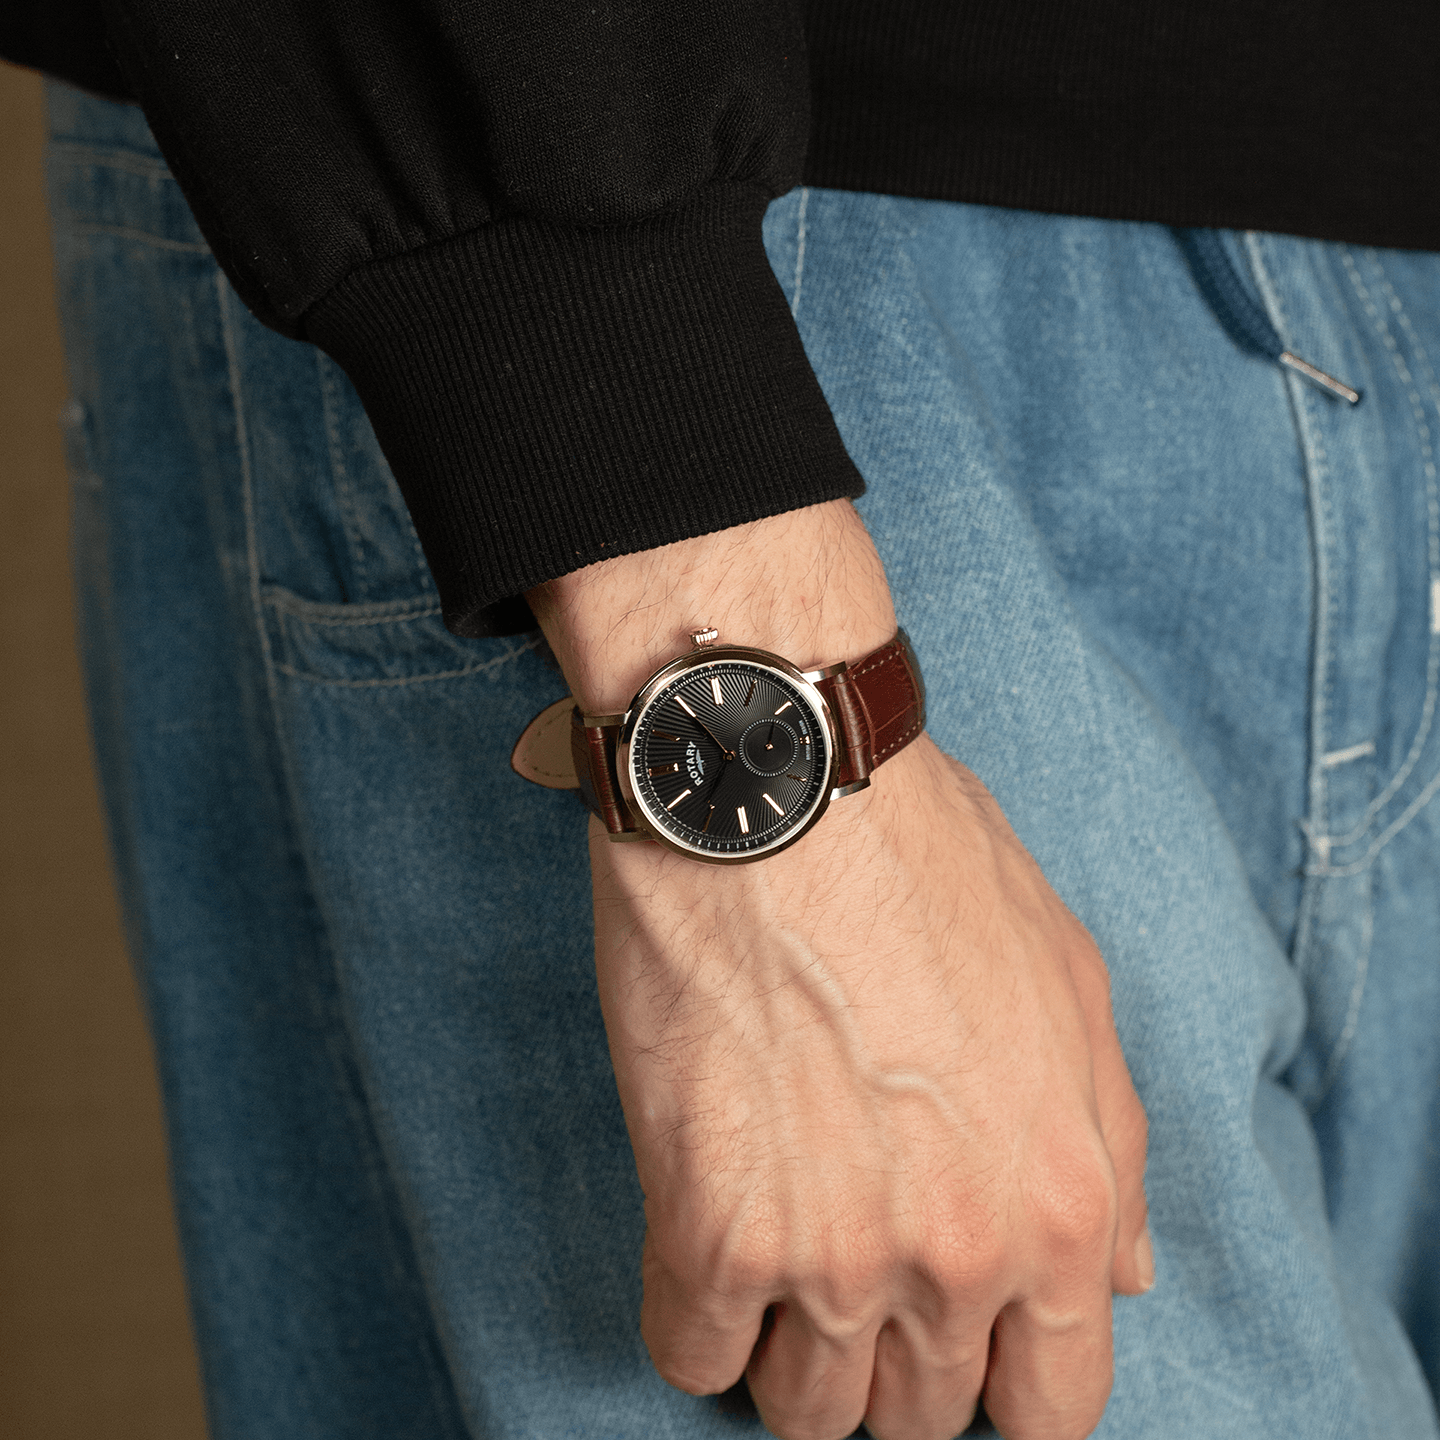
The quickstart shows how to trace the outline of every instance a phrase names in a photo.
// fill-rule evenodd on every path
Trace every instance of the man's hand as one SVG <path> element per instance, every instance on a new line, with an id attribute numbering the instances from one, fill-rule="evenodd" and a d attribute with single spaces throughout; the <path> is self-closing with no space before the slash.
<path id="1" fill-rule="evenodd" d="M 878 770 L 872 788 L 833 804 L 818 827 L 791 849 L 748 866 L 711 867 L 651 845 L 612 846 L 592 823 L 598 974 L 611 1051 L 647 1206 L 643 1333 L 661 1375 L 694 1394 L 724 1391 L 744 1373 L 767 1425 L 784 1440 L 841 1440 L 864 1419 L 878 1440 L 947 1440 L 965 1428 L 979 1396 L 1007 1440 L 1080 1438 L 1098 1422 L 1111 1382 L 1110 1290 L 1138 1293 L 1152 1280 L 1143 1189 L 1145 1125 L 1111 1022 L 1105 967 L 1090 937 L 1053 892 L 981 784 L 923 737 Z M 687 625 L 719 624 L 725 639 L 776 649 L 803 665 L 864 653 L 894 630 L 874 551 L 850 508 L 825 507 L 601 566 L 531 595 L 573 684 L 590 709 L 619 709 Z"/>

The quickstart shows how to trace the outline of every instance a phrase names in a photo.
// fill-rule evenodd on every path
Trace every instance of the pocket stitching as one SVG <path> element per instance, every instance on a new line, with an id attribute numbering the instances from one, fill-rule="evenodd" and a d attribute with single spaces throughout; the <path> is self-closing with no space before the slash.
<path id="1" fill-rule="evenodd" d="M 423 675 L 361 679 L 346 679 L 321 676 L 281 662 L 274 669 L 290 678 L 315 684 L 344 688 L 394 688 L 485 673 L 498 669 L 539 646 L 541 637 L 536 636 L 481 663 L 447 671 L 432 672 Z"/>
<path id="2" fill-rule="evenodd" d="M 309 601 L 279 587 L 267 587 L 263 597 L 264 603 L 278 612 L 318 627 L 341 627 L 378 625 L 436 616 L 442 614 L 440 604 L 427 597 L 421 597 L 391 601 L 354 603 L 349 604 Z"/>

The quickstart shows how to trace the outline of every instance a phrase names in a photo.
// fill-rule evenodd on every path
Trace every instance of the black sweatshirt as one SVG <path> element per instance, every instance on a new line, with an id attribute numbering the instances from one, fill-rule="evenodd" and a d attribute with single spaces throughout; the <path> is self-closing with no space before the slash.
<path id="1" fill-rule="evenodd" d="M 580 566 L 861 490 L 763 253 L 760 224 L 767 201 L 798 183 L 1192 226 L 1239 226 L 1411 248 L 1439 248 L 1440 5 L 1404 0 L 1371 13 L 1344 0 L 1020 0 L 984 6 L 946 0 L 382 0 L 5 0 L 0 53 L 120 98 L 138 98 L 214 252 L 245 302 L 265 324 L 326 349 L 354 381 L 411 509 L 454 631 L 472 636 L 525 625 L 522 590 Z"/>

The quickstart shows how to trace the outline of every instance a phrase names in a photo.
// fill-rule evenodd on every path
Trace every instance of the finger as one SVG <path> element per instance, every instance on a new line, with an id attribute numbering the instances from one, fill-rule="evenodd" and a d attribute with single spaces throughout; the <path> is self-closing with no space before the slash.
<path id="1" fill-rule="evenodd" d="M 1082 1440 L 1099 1424 L 1113 1380 L 1113 1348 L 1110 1295 L 1103 1286 L 1096 1288 L 1079 1308 L 1027 1300 L 1008 1305 L 997 1318 L 993 1333 L 989 1372 L 984 1389 L 985 1411 L 1005 1440 Z"/>
<path id="2" fill-rule="evenodd" d="M 967 1331 L 939 1332 L 911 1317 L 888 1320 L 877 1336 L 873 1382 L 865 1422 L 874 1440 L 950 1440 L 966 1429 L 973 1417 L 986 1372 L 990 1340 L 989 1313 L 984 1324 L 971 1323 Z"/>
<path id="3" fill-rule="evenodd" d="M 872 1378 L 878 1322 L 825 1335 L 797 1304 L 787 1302 L 774 1306 L 772 1327 L 759 1345 L 747 1371 L 750 1391 L 766 1427 L 781 1440 L 843 1440 L 856 1430 L 865 1416 Z"/>
<path id="4" fill-rule="evenodd" d="M 668 1383 L 685 1392 L 698 1395 L 723 1393 L 741 1378 L 756 1343 L 764 1313 L 763 1300 L 728 1299 L 713 1293 L 699 1293 L 693 1284 L 685 1282 L 660 1260 L 648 1232 L 642 1260 L 643 1290 L 640 1332 L 658 1372 Z"/>
<path id="5" fill-rule="evenodd" d="M 1148 1206 L 1143 1185 L 1149 1132 L 1145 1111 L 1135 1091 L 1114 1024 L 1107 971 L 1087 935 L 1085 950 L 1073 957 L 1070 967 L 1089 1033 L 1096 1104 L 1103 1137 L 1115 1174 L 1117 1211 L 1116 1240 L 1111 1282 L 1115 1292 L 1140 1295 L 1151 1287 L 1154 1279 L 1153 1255 L 1147 1224 Z"/>

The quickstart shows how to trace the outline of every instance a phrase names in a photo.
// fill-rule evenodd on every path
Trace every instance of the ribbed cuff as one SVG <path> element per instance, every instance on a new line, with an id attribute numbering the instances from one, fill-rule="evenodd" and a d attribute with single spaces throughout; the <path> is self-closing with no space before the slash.
<path id="1" fill-rule="evenodd" d="M 343 367 L 355 385 L 402 490 L 434 573 L 448 627 L 460 636 L 501 633 L 517 624 L 514 597 L 538 583 L 592 563 L 863 491 L 808 361 L 761 242 L 765 194 L 743 185 L 716 185 L 683 211 L 639 225 L 589 230 L 516 218 L 352 272 L 307 313 L 305 333 Z"/>

